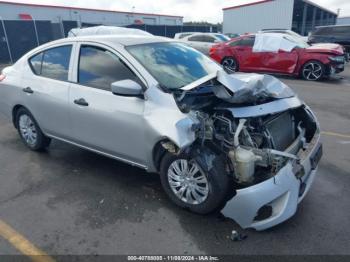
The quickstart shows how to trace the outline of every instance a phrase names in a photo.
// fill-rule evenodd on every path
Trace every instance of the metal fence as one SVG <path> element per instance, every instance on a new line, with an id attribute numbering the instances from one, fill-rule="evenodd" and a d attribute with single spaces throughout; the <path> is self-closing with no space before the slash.
<path id="1" fill-rule="evenodd" d="M 59 23 L 54 23 L 50 21 L 37 21 L 1 20 L 0 18 L 0 64 L 8 64 L 16 62 L 17 60 L 27 52 L 36 47 L 45 43 L 58 39 L 66 37 L 71 29 L 78 27 L 77 21 L 63 21 Z M 183 32 L 217 32 L 217 27 L 195 26 L 176 26 L 154 25 L 129 25 L 128 28 L 137 28 L 159 36 L 164 36 L 173 38 L 176 33 Z M 82 28 L 96 26 L 99 24 L 93 24 L 83 23 Z"/>

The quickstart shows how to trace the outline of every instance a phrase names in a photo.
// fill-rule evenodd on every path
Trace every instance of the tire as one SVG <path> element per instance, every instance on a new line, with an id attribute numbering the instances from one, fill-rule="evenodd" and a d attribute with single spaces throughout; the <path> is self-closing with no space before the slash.
<path id="1" fill-rule="evenodd" d="M 218 158 L 213 161 L 213 168 L 208 172 L 204 172 L 194 160 L 184 155 L 179 156 L 168 153 L 163 158 L 160 167 L 160 176 L 162 185 L 169 198 L 177 205 L 198 214 L 207 214 L 222 208 L 229 198 L 230 190 L 233 184 L 232 179 L 227 175 L 223 161 Z M 188 191 L 191 191 L 189 199 L 194 201 L 186 201 L 177 195 L 174 190 L 178 190 L 179 193 L 184 185 L 179 185 L 179 178 L 178 176 L 174 181 L 174 170 L 173 165 L 179 164 L 183 161 L 187 161 L 189 171 L 196 164 L 199 172 L 193 176 L 196 179 L 205 182 L 201 184 L 201 192 L 187 187 L 183 192 L 182 190 L 184 198 L 187 198 Z M 197 194 L 193 194 L 193 190 L 196 191 Z M 205 194 L 206 190 L 202 190 L 207 188 L 207 194 Z M 198 195 L 197 199 L 193 196 Z M 173 188 L 178 185 L 177 189 Z M 189 176 L 187 171 L 187 173 L 187 179 Z M 207 182 L 206 186 L 203 185 Z M 199 195 L 202 198 L 198 198 Z"/>
<path id="2" fill-rule="evenodd" d="M 318 81 L 324 78 L 325 74 L 325 67 L 321 62 L 314 60 L 315 61 L 310 61 L 305 64 L 304 65 L 301 70 L 301 76 L 304 80 L 311 81 Z"/>
<path id="3" fill-rule="evenodd" d="M 42 132 L 39 126 L 32 115 L 28 110 L 24 108 L 20 108 L 16 114 L 16 126 L 20 137 L 24 144 L 29 148 L 34 151 L 41 151 L 45 149 L 50 145 L 51 139 L 45 136 Z"/>
<path id="4" fill-rule="evenodd" d="M 223 68 L 229 72 L 238 72 L 239 70 L 239 65 L 237 60 L 233 57 L 225 57 L 222 62 L 221 65 L 222 63 Z"/>

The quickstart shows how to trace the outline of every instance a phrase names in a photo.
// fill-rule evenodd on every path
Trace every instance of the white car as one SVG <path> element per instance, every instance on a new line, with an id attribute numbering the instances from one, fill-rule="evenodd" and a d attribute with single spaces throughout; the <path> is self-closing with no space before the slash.
<path id="1" fill-rule="evenodd" d="M 209 52 L 213 45 L 215 44 L 227 42 L 231 40 L 232 39 L 223 34 L 217 33 L 196 33 L 182 38 L 181 40 L 188 45 L 196 49 L 206 55 L 209 55 Z"/>
<path id="2" fill-rule="evenodd" d="M 0 110 L 12 121 L 23 143 L 34 152 L 49 147 L 51 139 L 57 139 L 138 167 L 146 171 L 159 173 L 162 185 L 169 198 L 179 206 L 200 214 L 205 214 L 221 209 L 224 215 L 235 220 L 241 227 L 262 230 L 278 224 L 293 216 L 299 203 L 305 196 L 313 182 L 322 152 L 318 123 L 310 108 L 301 101 L 290 88 L 272 76 L 240 73 L 229 75 L 216 63 L 201 53 L 173 40 L 151 36 L 107 36 L 72 37 L 49 43 L 32 50 L 12 66 L 4 69 L 0 75 Z"/>

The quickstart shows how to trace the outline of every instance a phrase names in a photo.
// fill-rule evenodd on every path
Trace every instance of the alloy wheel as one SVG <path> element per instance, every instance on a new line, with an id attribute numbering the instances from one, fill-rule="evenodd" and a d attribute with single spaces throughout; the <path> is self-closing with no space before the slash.
<path id="1" fill-rule="evenodd" d="M 314 81 L 318 80 L 322 77 L 323 73 L 323 69 L 321 65 L 319 63 L 311 62 L 307 64 L 306 64 L 303 69 L 303 75 L 306 80 Z"/>
<path id="2" fill-rule="evenodd" d="M 169 167 L 168 172 L 168 181 L 171 189 L 176 196 L 182 201 L 188 204 L 198 205 L 204 202 L 207 198 L 209 194 L 209 186 L 207 178 L 201 170 L 196 162 L 183 159 L 175 160 Z"/>
<path id="3" fill-rule="evenodd" d="M 237 64 L 235 60 L 236 59 L 231 58 L 227 58 L 222 62 L 222 66 L 226 69 L 232 72 L 236 72 L 237 70 Z"/>
<path id="4" fill-rule="evenodd" d="M 33 121 L 28 115 L 24 114 L 20 116 L 19 121 L 19 126 L 20 132 L 22 136 L 25 141 L 29 146 L 33 146 L 37 143 L 37 139 L 38 135 L 37 132 L 36 127 Z"/>

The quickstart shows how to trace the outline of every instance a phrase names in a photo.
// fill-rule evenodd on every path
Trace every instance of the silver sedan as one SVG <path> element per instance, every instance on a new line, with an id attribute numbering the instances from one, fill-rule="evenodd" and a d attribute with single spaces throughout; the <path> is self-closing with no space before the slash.
<path id="1" fill-rule="evenodd" d="M 319 126 L 313 113 L 288 87 L 273 77 L 254 74 L 228 74 L 217 64 L 196 50 L 171 40 L 150 36 L 86 36 L 59 40 L 39 47 L 24 56 L 12 66 L 4 69 L 0 76 L 0 111 L 11 119 L 25 145 L 33 151 L 47 150 L 51 139 L 57 139 L 159 174 L 164 189 L 171 200 L 179 206 L 200 214 L 221 210 L 224 215 L 233 219 L 244 228 L 266 229 L 284 221 L 294 215 L 298 204 L 307 193 L 315 177 L 317 166 L 322 154 L 322 147 L 319 141 Z"/>

